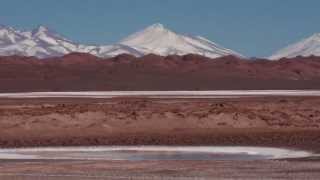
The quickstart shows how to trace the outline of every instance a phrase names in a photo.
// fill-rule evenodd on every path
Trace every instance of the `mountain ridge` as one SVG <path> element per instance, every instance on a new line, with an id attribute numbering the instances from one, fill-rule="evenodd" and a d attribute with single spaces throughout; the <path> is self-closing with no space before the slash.
<path id="1" fill-rule="evenodd" d="M 39 58 L 58 57 L 74 52 L 85 53 L 89 53 L 96 56 L 105 58 L 109 57 L 113 57 L 124 53 L 133 55 L 139 57 L 149 54 L 155 54 L 165 56 L 170 55 L 174 55 L 197 54 L 213 58 L 230 55 L 245 57 L 234 51 L 227 49 L 200 36 L 188 36 L 178 34 L 166 28 L 163 24 L 157 23 L 146 28 L 131 35 L 117 43 L 109 45 L 97 45 L 99 46 L 80 44 L 66 38 L 52 30 L 44 26 L 40 26 L 34 30 L 28 31 L 20 31 L 10 27 L 4 26 L 0 26 L 0 55 L 5 56 L 15 55 L 28 56 L 34 56 Z"/>
<path id="2" fill-rule="evenodd" d="M 320 57 L 299 57 L 291 59 L 282 59 L 278 61 L 272 61 L 265 59 L 261 59 L 254 61 L 249 61 L 233 56 L 226 56 L 214 59 L 198 55 L 191 54 L 180 56 L 176 55 L 162 56 L 151 54 L 141 57 L 137 57 L 127 54 L 123 54 L 109 58 L 102 58 L 86 53 L 73 53 L 60 57 L 53 57 L 42 60 L 32 57 L 10 56 L 0 57 L 0 85 L 0 92 L 22 92 L 45 91 L 97 91 L 156 90 L 160 91 L 164 90 L 275 90 L 320 89 Z"/>

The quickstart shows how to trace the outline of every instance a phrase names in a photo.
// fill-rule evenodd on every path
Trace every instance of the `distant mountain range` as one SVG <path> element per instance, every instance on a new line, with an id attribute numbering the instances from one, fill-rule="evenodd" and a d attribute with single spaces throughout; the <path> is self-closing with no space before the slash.
<path id="1" fill-rule="evenodd" d="M 141 31 L 133 34 L 118 43 L 111 45 L 107 45 L 95 46 L 80 44 L 74 42 L 43 26 L 41 26 L 31 31 L 20 31 L 13 28 L 12 27 L 0 26 L 0 55 L 5 56 L 15 55 L 26 56 L 32 56 L 40 58 L 56 57 L 65 55 L 73 52 L 86 53 L 105 58 L 112 57 L 122 54 L 128 54 L 139 57 L 149 54 L 154 54 L 163 56 L 174 55 L 196 54 L 212 58 L 216 58 L 231 55 L 239 57 L 243 57 L 242 55 L 234 51 L 227 49 L 200 36 L 190 36 L 178 34 L 166 28 L 161 24 L 154 24 Z"/>
<path id="2" fill-rule="evenodd" d="M 114 57 L 121 54 L 129 54 L 137 57 L 141 57 L 149 54 L 153 54 L 162 56 L 175 55 L 195 54 L 211 58 L 217 58 L 231 55 L 237 57 L 244 58 L 244 56 L 239 53 L 221 46 L 201 36 L 192 36 L 179 34 L 166 28 L 161 24 L 154 24 L 125 38 L 117 43 L 110 45 L 90 45 L 80 44 L 70 40 L 44 26 L 41 26 L 31 31 L 23 31 L 17 30 L 11 27 L 4 26 L 0 26 L 0 56 L 10 56 L 15 55 L 41 58 L 58 57 L 73 53 L 87 53 L 102 58 L 107 58 Z M 320 33 L 312 36 L 279 51 L 266 59 L 274 60 L 278 60 L 282 58 L 293 58 L 299 56 L 307 57 L 312 55 L 316 56 L 320 56 Z"/>

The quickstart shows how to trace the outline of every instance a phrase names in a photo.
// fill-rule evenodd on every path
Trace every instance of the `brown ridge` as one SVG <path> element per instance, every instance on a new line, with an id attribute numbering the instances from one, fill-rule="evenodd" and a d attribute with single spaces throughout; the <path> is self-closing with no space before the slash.
<path id="1" fill-rule="evenodd" d="M 79 53 L 72 53 L 65 56 L 45 59 L 40 60 L 34 57 L 26 57 L 16 56 L 0 57 L 0 92 L 48 91 L 85 91 L 132 90 L 230 90 L 238 89 L 240 90 L 255 89 L 320 89 L 320 57 L 311 56 L 309 57 L 298 57 L 291 59 L 282 59 L 278 61 L 271 61 L 263 59 L 253 60 L 242 59 L 232 56 L 228 56 L 214 59 L 192 54 L 181 56 L 173 55 L 165 57 L 159 56 L 152 54 L 137 58 L 127 54 L 123 54 L 112 58 L 104 59 L 89 54 Z"/>

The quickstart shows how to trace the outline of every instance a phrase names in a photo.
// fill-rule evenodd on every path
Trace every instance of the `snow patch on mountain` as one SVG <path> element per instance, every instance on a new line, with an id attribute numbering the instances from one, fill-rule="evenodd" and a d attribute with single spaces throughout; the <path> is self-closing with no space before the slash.
<path id="1" fill-rule="evenodd" d="M 174 55 L 197 54 L 213 58 L 230 55 L 241 57 L 244 57 L 238 53 L 214 43 L 200 36 L 188 36 L 178 34 L 166 28 L 161 24 L 154 24 L 141 31 L 133 34 L 118 43 L 111 45 L 92 46 L 76 43 L 58 34 L 44 26 L 40 26 L 32 31 L 22 31 L 16 30 L 12 27 L 0 26 L 0 55 L 6 56 L 10 55 L 33 56 L 40 58 L 62 56 L 73 52 L 88 53 L 101 57 L 113 57 L 122 54 L 130 54 L 138 57 L 149 54 L 154 54 L 163 56 Z"/>
<path id="2" fill-rule="evenodd" d="M 197 54 L 213 58 L 224 56 L 231 55 L 242 57 L 240 54 L 228 49 L 222 47 L 202 37 L 198 36 L 191 36 L 181 35 L 174 32 L 170 30 L 165 28 L 162 24 L 155 24 L 150 26 L 143 30 L 136 33 L 121 41 L 120 44 L 124 44 L 133 47 L 138 50 L 146 54 L 155 54 L 165 56 L 174 55 Z"/>
<path id="3" fill-rule="evenodd" d="M 31 56 L 35 56 L 40 58 L 44 58 L 54 56 L 61 56 L 71 52 L 77 50 L 77 45 L 69 40 L 66 39 L 43 26 L 38 27 L 38 28 L 31 31 L 20 31 L 16 30 L 11 27 L 2 26 L 0 29 L 0 55 L 12 55 Z"/>
<path id="4" fill-rule="evenodd" d="M 315 34 L 310 37 L 303 40 L 299 42 L 289 46 L 277 52 L 268 59 L 274 60 L 278 60 L 282 58 L 295 58 L 293 57 L 301 56 L 305 57 L 314 55 L 315 56 L 320 56 L 320 33 L 316 34 Z"/>

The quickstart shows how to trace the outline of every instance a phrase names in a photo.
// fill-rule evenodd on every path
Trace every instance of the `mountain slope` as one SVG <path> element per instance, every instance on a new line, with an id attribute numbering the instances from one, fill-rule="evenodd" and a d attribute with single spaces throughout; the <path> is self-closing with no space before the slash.
<path id="1" fill-rule="evenodd" d="M 310 37 L 303 40 L 295 44 L 289 46 L 277 52 L 268 59 L 274 60 L 277 60 L 283 58 L 293 58 L 299 56 L 303 56 L 305 57 L 314 55 L 316 56 L 320 56 L 320 32 L 319 34 L 315 34 Z"/>
<path id="2" fill-rule="evenodd" d="M 139 57 L 149 54 L 154 54 L 163 56 L 174 55 L 196 54 L 208 57 L 215 58 L 231 55 L 239 57 L 243 57 L 240 54 L 228 49 L 222 47 L 200 36 L 188 36 L 180 35 L 172 31 L 167 29 L 162 24 L 155 24 L 126 38 L 118 43 L 111 45 L 104 45 L 94 46 L 79 44 L 67 39 L 43 26 L 41 26 L 31 31 L 18 31 L 13 28 L 4 26 L 0 26 L 0 55 L 5 56 L 15 55 L 26 56 L 34 56 L 39 58 L 58 57 L 75 52 L 84 53 L 89 53 L 96 56 L 105 58 L 112 57 L 122 54 L 128 54 Z"/>
<path id="3" fill-rule="evenodd" d="M 197 54 L 213 58 L 224 56 L 231 55 L 242 57 L 240 54 L 228 49 L 222 47 L 200 36 L 196 37 L 190 36 L 180 35 L 170 30 L 165 28 L 162 24 L 155 24 L 148 27 L 142 31 L 137 32 L 125 39 L 120 42 L 120 44 L 124 44 L 128 46 L 134 47 L 145 54 L 155 54 L 163 56 L 174 55 Z"/>

